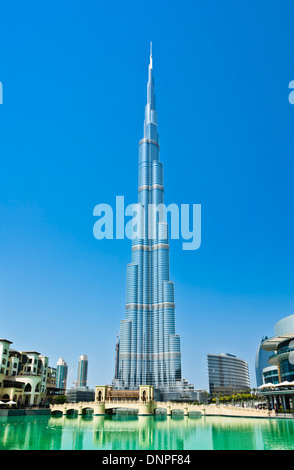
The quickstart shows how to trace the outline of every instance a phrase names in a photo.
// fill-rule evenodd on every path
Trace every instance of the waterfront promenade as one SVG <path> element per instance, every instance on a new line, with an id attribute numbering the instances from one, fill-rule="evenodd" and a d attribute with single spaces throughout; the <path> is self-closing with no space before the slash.
<path id="1" fill-rule="evenodd" d="M 13 416 L 34 416 L 51 415 L 51 411 L 50 408 L 41 408 L 35 407 L 31 408 L 4 408 L 0 409 L 0 417 Z"/>
<path id="2" fill-rule="evenodd" d="M 94 415 L 101 416 L 111 414 L 120 409 L 127 410 L 137 411 L 139 416 L 148 416 L 161 414 L 165 414 L 171 417 L 175 412 L 179 412 L 186 416 L 192 415 L 205 416 L 236 417 L 253 418 L 285 418 L 294 419 L 294 414 L 288 413 L 280 413 L 276 414 L 274 410 L 257 409 L 253 407 L 247 407 L 235 406 L 231 404 L 223 405 L 210 404 L 208 405 L 194 405 L 185 403 L 171 402 L 153 402 L 152 407 L 146 411 L 146 404 L 142 404 L 128 400 L 123 400 L 118 403 L 111 402 L 105 403 L 105 409 L 101 408 L 101 404 L 94 402 L 67 403 L 60 405 L 50 405 L 50 408 L 44 409 L 35 408 L 17 409 L 10 408 L 0 409 L 0 417 L 9 416 L 17 416 L 50 415 L 61 414 L 65 416 L 74 413 L 82 415 L 89 411 Z"/>
<path id="3" fill-rule="evenodd" d="M 207 405 L 199 405 L 174 402 L 159 402 L 151 401 L 148 403 L 143 403 L 140 401 L 122 400 L 118 402 L 109 400 L 103 403 L 92 402 L 68 403 L 61 405 L 50 405 L 50 409 L 52 414 L 60 413 L 64 415 L 70 414 L 75 412 L 79 415 L 85 414 L 87 410 L 93 413 L 93 415 L 101 415 L 110 414 L 117 410 L 121 409 L 138 410 L 138 416 L 149 416 L 160 413 L 171 416 L 176 412 L 180 412 L 185 416 L 193 415 L 206 416 L 238 417 L 265 418 L 293 418 L 294 416 L 289 413 L 280 413 L 276 414 L 274 410 L 267 410 L 250 407 L 245 407 L 229 405 L 217 405 L 213 404 Z"/>
<path id="4" fill-rule="evenodd" d="M 294 416 L 289 413 L 280 413 L 276 414 L 274 410 L 260 409 L 252 407 L 245 407 L 230 405 L 216 405 L 212 404 L 210 405 L 202 405 L 202 415 L 205 416 L 241 417 L 264 418 L 293 418 Z"/>

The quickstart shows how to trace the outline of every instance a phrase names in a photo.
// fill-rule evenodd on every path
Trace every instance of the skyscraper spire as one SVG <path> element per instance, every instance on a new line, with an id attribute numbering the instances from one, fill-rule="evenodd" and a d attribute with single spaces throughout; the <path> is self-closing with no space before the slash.
<path id="1" fill-rule="evenodd" d="M 153 68 L 152 59 L 152 40 L 150 43 L 150 63 L 149 67 L 152 69 Z"/>
<path id="2" fill-rule="evenodd" d="M 150 109 L 155 109 L 154 87 L 153 70 L 152 45 L 152 41 L 150 44 L 150 59 L 148 71 L 148 75 L 147 92 L 147 107 L 149 103 L 150 105 Z M 146 120 L 146 116 L 145 114 L 145 118 Z"/>

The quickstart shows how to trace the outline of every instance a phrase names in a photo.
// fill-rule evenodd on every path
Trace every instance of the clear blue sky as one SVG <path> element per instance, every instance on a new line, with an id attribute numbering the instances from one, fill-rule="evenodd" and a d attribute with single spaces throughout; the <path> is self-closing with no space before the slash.
<path id="1" fill-rule="evenodd" d="M 228 352 L 248 361 L 252 387 L 255 383 L 254 365 L 256 350 L 263 335 L 274 335 L 274 323 L 283 317 L 294 313 L 293 133 L 294 111 L 288 100 L 288 84 L 294 77 L 293 2 L 289 1 L 157 1 L 64 1 L 37 2 L 16 0 L 1 6 L 0 31 L 0 80 L 3 84 L 3 103 L 0 107 L 0 309 L 1 315 L 0 336 L 13 341 L 13 347 L 20 350 L 35 350 L 49 356 L 52 367 L 62 355 L 70 367 L 76 365 L 69 381 L 76 380 L 78 355 L 87 354 L 89 358 L 89 385 L 111 383 L 114 370 L 114 348 L 120 320 L 125 317 L 126 264 L 131 261 L 131 241 L 98 241 L 93 236 L 93 207 L 99 203 L 114 204 L 116 195 L 124 195 L 127 205 L 137 201 L 138 142 L 142 137 L 150 41 L 152 40 L 162 161 L 164 165 L 165 203 L 198 203 L 202 205 L 202 245 L 198 251 L 182 251 L 180 241 L 171 241 L 171 278 L 175 283 L 177 333 L 181 335 L 183 375 L 198 388 L 208 388 L 206 353 Z"/>

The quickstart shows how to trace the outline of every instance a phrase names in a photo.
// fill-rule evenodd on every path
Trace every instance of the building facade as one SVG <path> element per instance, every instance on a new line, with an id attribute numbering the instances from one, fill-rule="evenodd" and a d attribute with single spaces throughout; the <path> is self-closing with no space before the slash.
<path id="1" fill-rule="evenodd" d="M 269 367 L 265 367 L 262 372 L 263 378 L 263 384 L 269 384 L 267 383 L 278 384 L 279 382 L 279 374 L 277 366 L 267 366 Z"/>
<path id="2" fill-rule="evenodd" d="M 57 363 L 57 370 L 56 383 L 56 387 L 60 389 L 66 389 L 67 378 L 68 368 L 67 364 L 62 357 L 60 357 Z"/>
<path id="3" fill-rule="evenodd" d="M 126 317 L 120 324 L 117 377 L 114 383 L 117 388 L 135 390 L 142 384 L 154 386 L 156 390 L 165 390 L 165 392 L 180 385 L 185 386 L 182 382 L 180 336 L 175 333 L 175 311 L 174 284 L 170 281 L 168 225 L 165 216 L 160 210 L 156 210 L 164 201 L 163 172 L 163 165 L 159 157 L 159 138 L 157 126 L 157 114 L 155 101 L 152 51 L 151 49 L 148 73 L 147 94 L 147 103 L 145 107 L 144 134 L 142 139 L 139 143 L 139 166 L 138 205 L 134 207 L 134 213 L 136 217 L 136 231 L 133 235 L 132 244 L 132 261 L 127 267 L 126 310 Z"/>
<path id="4" fill-rule="evenodd" d="M 265 339 L 261 345 L 264 351 L 269 352 L 270 356 L 268 361 L 270 366 L 276 366 L 278 370 L 279 380 L 280 383 L 285 381 L 292 382 L 294 381 L 294 315 L 290 315 L 277 322 L 274 327 L 275 331 L 275 336 Z"/>
<path id="5" fill-rule="evenodd" d="M 265 338 L 261 346 L 265 351 L 270 353 L 269 361 L 269 367 L 263 371 L 265 379 L 264 384 L 259 387 L 259 394 L 267 400 L 269 407 L 278 411 L 294 413 L 294 315 L 290 315 L 280 320 L 274 325 L 275 335 L 269 338 Z"/>
<path id="6" fill-rule="evenodd" d="M 86 387 L 87 385 L 88 362 L 88 360 L 87 355 L 81 355 L 79 358 L 77 376 L 77 381 L 76 386 L 77 388 L 82 387 Z"/>
<path id="7" fill-rule="evenodd" d="M 242 360 L 231 354 L 220 353 L 222 354 L 207 354 L 208 367 L 209 389 L 210 396 L 225 395 L 229 395 L 241 392 L 250 392 L 250 385 L 248 365 L 246 361 Z"/>
<path id="8" fill-rule="evenodd" d="M 266 351 L 262 348 L 262 344 L 268 337 L 264 337 L 261 342 L 257 350 L 256 357 L 255 365 L 256 381 L 257 388 L 268 381 L 278 380 L 277 378 L 278 374 L 277 367 L 273 366 L 271 367 L 269 363 L 269 359 L 272 354 L 270 351 Z"/>
<path id="9" fill-rule="evenodd" d="M 49 368 L 49 358 L 35 351 L 24 351 L 26 352 L 17 351 L 11 348 L 12 341 L 4 339 L 0 339 L 0 400 L 5 402 L 11 400 L 15 402 L 19 405 L 26 405 L 28 406 L 37 405 L 45 401 L 47 397 L 47 389 L 49 386 L 52 390 L 56 385 L 56 369 Z"/>
<path id="10" fill-rule="evenodd" d="M 95 395 L 95 390 L 89 388 L 85 386 L 86 387 L 81 387 L 71 388 L 66 390 L 66 396 L 69 403 L 87 402 L 91 402 L 94 401 Z"/>
<path id="11" fill-rule="evenodd" d="M 117 340 L 115 350 L 115 369 L 114 380 L 117 381 L 119 376 L 119 335 L 117 335 Z"/>

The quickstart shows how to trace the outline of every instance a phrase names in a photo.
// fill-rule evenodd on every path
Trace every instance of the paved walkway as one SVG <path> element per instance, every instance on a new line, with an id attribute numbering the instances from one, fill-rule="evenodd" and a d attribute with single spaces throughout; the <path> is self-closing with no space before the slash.
<path id="1" fill-rule="evenodd" d="M 294 418 L 293 414 L 289 414 L 281 413 L 276 414 L 274 410 L 271 411 L 267 410 L 263 410 L 252 408 L 239 407 L 231 405 L 216 405 L 210 404 L 212 405 L 202 405 L 202 414 L 208 416 L 227 416 L 244 417 L 267 418 Z"/>

